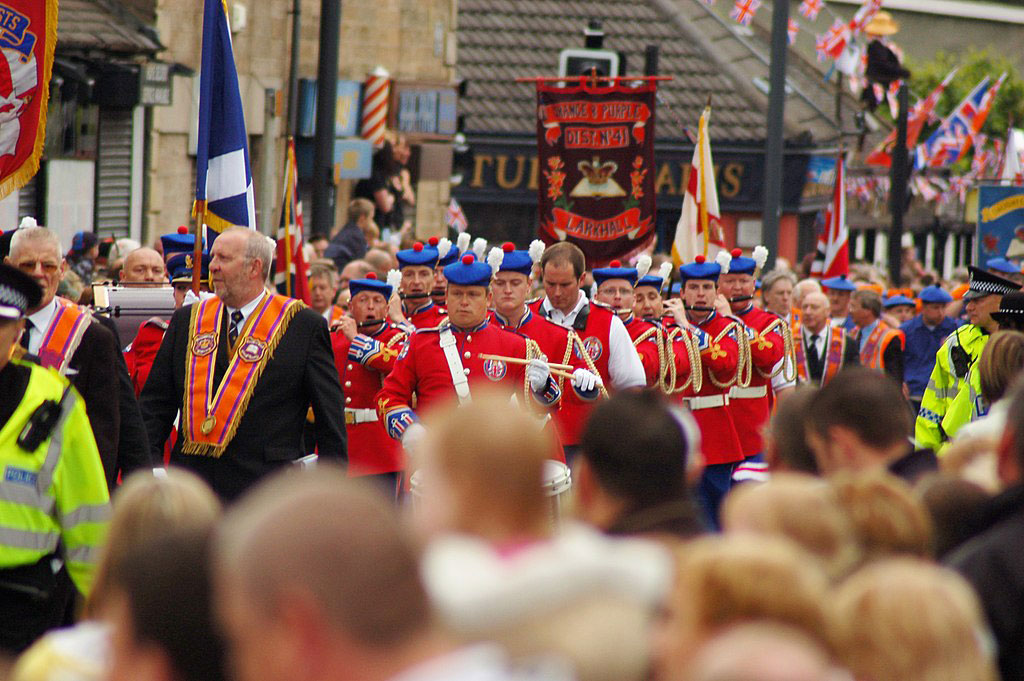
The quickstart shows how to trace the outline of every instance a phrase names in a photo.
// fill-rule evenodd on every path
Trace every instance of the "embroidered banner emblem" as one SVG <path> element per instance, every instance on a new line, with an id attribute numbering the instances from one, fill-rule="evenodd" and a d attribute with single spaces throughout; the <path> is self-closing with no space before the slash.
<path id="1" fill-rule="evenodd" d="M 493 381 L 499 381 L 506 376 L 507 368 L 505 362 L 498 360 L 489 360 L 484 361 L 483 367 L 484 373 L 487 378 Z"/>
<path id="2" fill-rule="evenodd" d="M 192 346 L 192 354 L 200 357 L 204 357 L 215 351 L 217 346 L 217 336 L 214 332 L 209 332 L 198 335 L 193 341 Z"/>

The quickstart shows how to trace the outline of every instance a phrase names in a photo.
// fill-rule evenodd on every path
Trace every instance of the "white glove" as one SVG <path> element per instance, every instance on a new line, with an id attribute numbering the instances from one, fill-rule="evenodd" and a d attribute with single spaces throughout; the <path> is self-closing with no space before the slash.
<path id="1" fill-rule="evenodd" d="M 414 422 L 407 427 L 402 436 L 401 441 L 403 447 L 407 453 L 414 453 L 418 448 L 426 433 L 426 429 L 418 422 Z"/>
<path id="2" fill-rule="evenodd" d="M 598 375 L 586 369 L 579 368 L 573 371 L 572 385 L 580 392 L 591 392 L 597 387 L 603 386 L 603 382 Z"/>
<path id="3" fill-rule="evenodd" d="M 216 294 L 212 292 L 200 291 L 198 298 L 190 287 L 185 294 L 183 304 L 185 306 L 215 297 Z"/>
<path id="4" fill-rule="evenodd" d="M 530 360 L 526 370 L 526 375 L 532 390 L 539 393 L 545 388 L 550 378 L 550 369 L 545 356 Z"/>

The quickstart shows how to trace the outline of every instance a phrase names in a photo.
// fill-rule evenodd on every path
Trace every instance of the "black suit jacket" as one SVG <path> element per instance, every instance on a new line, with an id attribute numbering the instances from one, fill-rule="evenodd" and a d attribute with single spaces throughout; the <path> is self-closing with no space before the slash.
<path id="1" fill-rule="evenodd" d="M 121 424 L 118 372 L 120 352 L 114 334 L 95 318 L 84 331 L 79 345 L 69 362 L 66 376 L 82 396 L 100 455 L 109 487 L 112 489 L 116 476 Z"/>
<path id="2" fill-rule="evenodd" d="M 807 345 L 802 334 L 798 342 L 804 342 L 805 355 L 807 356 L 807 367 L 809 380 L 816 385 L 820 382 L 826 362 L 827 344 L 823 345 L 825 346 L 817 364 L 813 363 L 807 353 Z M 846 340 L 841 364 L 841 368 L 860 365 L 858 341 L 849 333 L 844 331 Z"/>
<path id="3" fill-rule="evenodd" d="M 264 475 L 304 456 L 303 429 L 309 405 L 313 407 L 319 456 L 326 460 L 344 460 L 346 454 L 343 407 L 344 399 L 333 357 L 326 320 L 312 309 L 305 308 L 294 316 L 255 387 L 247 409 L 240 419 L 236 434 L 219 458 L 182 454 L 180 435 L 171 454 L 171 463 L 190 469 L 205 479 L 220 496 L 228 500 L 234 499 Z M 143 418 L 148 432 L 152 458 L 156 459 L 184 402 L 186 352 L 188 347 L 191 306 L 175 311 L 140 397 Z M 217 386 L 228 366 L 227 333 L 221 331 L 214 379 Z"/>

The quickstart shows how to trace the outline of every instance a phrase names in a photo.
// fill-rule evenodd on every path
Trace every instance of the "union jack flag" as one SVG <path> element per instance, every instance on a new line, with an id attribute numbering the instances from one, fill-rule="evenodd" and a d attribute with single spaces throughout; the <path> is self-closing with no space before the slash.
<path id="1" fill-rule="evenodd" d="M 792 45 L 795 41 L 799 31 L 800 25 L 794 20 L 789 18 L 788 23 L 787 31 L 788 37 L 788 43 Z"/>
<path id="2" fill-rule="evenodd" d="M 849 27 L 852 35 L 855 36 L 863 31 L 867 25 L 871 21 L 881 8 L 882 0 L 867 0 L 858 10 L 850 22 Z"/>
<path id="3" fill-rule="evenodd" d="M 762 3 L 761 0 L 736 0 L 733 8 L 730 12 L 730 17 L 739 23 L 745 26 L 749 25 Z"/>
<path id="4" fill-rule="evenodd" d="M 459 203 L 453 196 L 450 200 L 446 213 L 446 222 L 447 226 L 454 229 L 460 233 L 465 232 L 468 228 L 468 220 Z"/>
<path id="5" fill-rule="evenodd" d="M 799 12 L 810 21 L 814 21 L 822 8 L 822 0 L 804 0 L 799 7 Z"/>
<path id="6" fill-rule="evenodd" d="M 829 57 L 834 59 L 839 57 L 843 50 L 850 36 L 850 29 L 845 23 L 838 19 L 836 19 L 833 24 L 824 35 L 820 36 L 816 42 L 816 48 L 819 60 L 822 61 Z"/>
<path id="7" fill-rule="evenodd" d="M 991 106 L 992 97 L 985 97 L 989 90 L 989 77 L 986 76 L 944 120 L 928 139 L 915 150 L 915 167 L 949 167 L 969 149 L 973 137 L 980 129 Z"/>

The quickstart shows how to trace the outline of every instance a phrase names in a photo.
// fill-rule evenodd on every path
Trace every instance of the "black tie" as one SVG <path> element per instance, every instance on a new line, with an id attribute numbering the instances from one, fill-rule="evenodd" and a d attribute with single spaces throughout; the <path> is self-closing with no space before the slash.
<path id="1" fill-rule="evenodd" d="M 24 329 L 20 339 L 20 344 L 26 351 L 29 349 L 30 337 L 30 332 L 35 328 L 33 323 L 30 320 L 26 319 Z"/>
<path id="2" fill-rule="evenodd" d="M 814 367 L 816 370 L 820 365 L 820 357 L 817 346 L 817 341 L 819 338 L 819 334 L 811 334 L 808 350 L 808 354 L 809 366 Z"/>
<path id="3" fill-rule="evenodd" d="M 240 310 L 236 310 L 230 315 L 231 323 L 228 334 L 229 345 L 233 347 L 237 339 L 240 332 L 243 319 L 243 315 Z"/>

